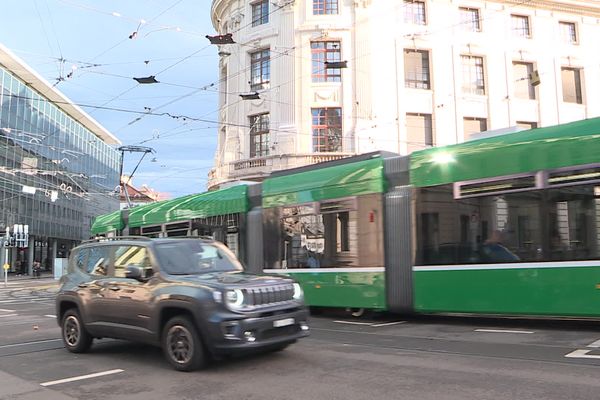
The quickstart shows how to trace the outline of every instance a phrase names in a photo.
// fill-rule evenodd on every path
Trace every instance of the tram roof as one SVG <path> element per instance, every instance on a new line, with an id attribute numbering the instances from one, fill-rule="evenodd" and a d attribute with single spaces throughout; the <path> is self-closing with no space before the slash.
<path id="1" fill-rule="evenodd" d="M 411 184 L 421 187 L 528 172 L 559 168 L 575 165 L 598 163 L 600 151 L 600 118 L 592 118 L 554 126 L 534 129 L 493 137 L 470 141 L 459 144 L 422 150 L 411 154 L 410 178 Z"/>
<path id="2" fill-rule="evenodd" d="M 118 210 L 111 213 L 102 215 L 96 217 L 92 225 L 91 230 L 92 234 L 100 234 L 112 231 L 119 230 L 123 229 L 125 224 L 123 219 L 121 210 Z"/>
<path id="3" fill-rule="evenodd" d="M 197 194 L 189 195 L 133 208 L 129 210 L 129 227 L 136 227 L 181 221 L 199 218 L 205 218 L 218 215 L 223 215 L 244 212 L 248 211 L 247 185 L 240 185 L 225 189 Z"/>
<path id="4" fill-rule="evenodd" d="M 263 207 L 273 207 L 306 203 L 323 200 L 375 193 L 381 193 L 385 191 L 386 183 L 384 177 L 384 161 L 379 153 L 373 153 L 367 157 L 363 156 L 350 162 L 346 158 L 344 163 L 324 164 L 326 165 L 316 164 L 307 169 L 302 169 L 297 172 L 267 178 L 263 183 Z"/>

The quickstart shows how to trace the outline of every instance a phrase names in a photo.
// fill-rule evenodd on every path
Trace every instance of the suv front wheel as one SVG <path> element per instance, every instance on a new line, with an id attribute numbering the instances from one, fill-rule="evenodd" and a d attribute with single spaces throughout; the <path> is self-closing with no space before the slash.
<path id="1" fill-rule="evenodd" d="M 82 353 L 87 351 L 92 344 L 93 338 L 87 331 L 84 326 L 79 313 L 77 309 L 70 309 L 65 312 L 62 321 L 62 338 L 65 346 L 70 352 L 77 353 Z"/>
<path id="2" fill-rule="evenodd" d="M 181 371 L 190 371 L 198 369 L 204 366 L 206 362 L 206 355 L 204 350 L 202 341 L 195 326 L 189 318 L 184 316 L 177 316 L 169 320 L 163 329 L 162 342 L 162 347 L 166 358 L 175 369 Z"/>

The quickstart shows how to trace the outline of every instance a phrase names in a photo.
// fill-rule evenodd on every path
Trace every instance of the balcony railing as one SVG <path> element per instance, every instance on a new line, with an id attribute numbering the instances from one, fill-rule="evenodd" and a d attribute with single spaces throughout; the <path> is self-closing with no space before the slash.
<path id="1" fill-rule="evenodd" d="M 209 188 L 231 180 L 256 180 L 268 176 L 271 172 L 289 169 L 323 162 L 341 159 L 355 155 L 355 153 L 313 153 L 309 154 L 295 154 L 273 155 L 264 157 L 240 160 L 226 164 L 222 166 L 216 166 L 209 174 Z"/>

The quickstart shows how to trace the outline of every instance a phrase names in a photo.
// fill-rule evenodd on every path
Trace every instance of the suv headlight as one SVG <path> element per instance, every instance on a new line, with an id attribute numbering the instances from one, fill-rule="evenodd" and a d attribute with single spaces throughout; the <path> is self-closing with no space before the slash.
<path id="1" fill-rule="evenodd" d="M 226 294 L 225 295 L 227 305 L 231 308 L 240 308 L 244 303 L 244 295 L 241 289 L 234 289 L 232 290 L 227 290 Z"/>
<path id="2" fill-rule="evenodd" d="M 300 284 L 296 283 L 293 283 L 293 299 L 296 300 L 300 301 L 303 300 L 304 295 L 301 287 Z"/>

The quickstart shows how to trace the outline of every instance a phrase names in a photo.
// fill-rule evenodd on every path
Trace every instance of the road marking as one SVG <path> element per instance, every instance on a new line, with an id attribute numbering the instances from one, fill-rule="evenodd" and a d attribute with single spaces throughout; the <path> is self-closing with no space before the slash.
<path id="1" fill-rule="evenodd" d="M 586 354 L 593 350 L 583 350 L 579 349 L 572 352 L 566 355 L 565 356 L 565 357 L 570 358 L 585 358 L 596 359 L 600 359 L 600 355 L 594 355 Z"/>
<path id="2" fill-rule="evenodd" d="M 12 313 L 14 314 L 10 314 L 0 315 L 0 318 L 9 317 L 18 316 L 18 314 L 16 313 Z"/>
<path id="3" fill-rule="evenodd" d="M 82 380 L 98 377 L 125 372 L 121 368 L 112 370 L 74 377 L 57 380 L 48 382 L 40 383 L 40 385 L 45 387 L 59 384 Z"/>
<path id="4" fill-rule="evenodd" d="M 375 324 L 370 325 L 373 327 L 381 327 L 395 325 L 404 323 L 407 321 L 396 321 L 392 322 L 383 323 Z"/>
<path id="5" fill-rule="evenodd" d="M 600 340 L 598 340 L 588 345 L 587 347 L 596 348 L 600 348 Z"/>
<path id="6" fill-rule="evenodd" d="M 33 344 L 46 343 L 58 341 L 62 341 L 62 339 L 51 339 L 49 340 L 45 340 L 29 342 L 20 343 L 5 345 L 0 346 L 0 348 L 6 348 L 22 346 L 31 345 Z"/>
<path id="7" fill-rule="evenodd" d="M 337 320 L 332 321 L 335 323 L 345 324 L 358 325 L 371 325 L 371 323 L 367 322 L 349 321 Z"/>
<path id="8" fill-rule="evenodd" d="M 532 331 L 512 330 L 491 329 L 475 329 L 476 332 L 493 333 L 504 333 L 525 334 L 532 334 L 536 332 Z"/>
<path id="9" fill-rule="evenodd" d="M 44 315 L 45 317 L 52 318 L 56 318 L 56 315 L 52 315 L 46 314 L 48 315 Z"/>

